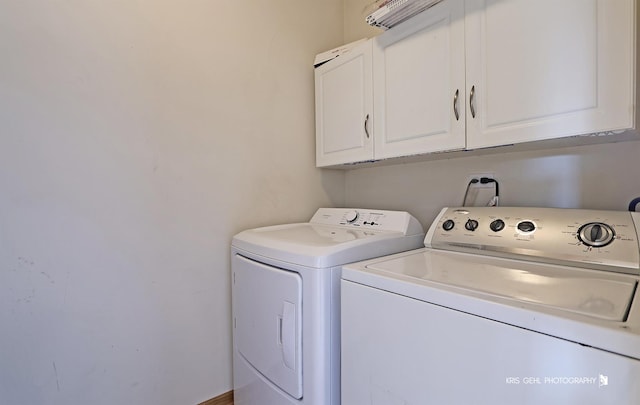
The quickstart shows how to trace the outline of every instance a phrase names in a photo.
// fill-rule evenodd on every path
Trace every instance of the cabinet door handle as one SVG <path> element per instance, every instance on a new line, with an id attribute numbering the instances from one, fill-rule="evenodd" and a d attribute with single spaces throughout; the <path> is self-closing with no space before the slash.
<path id="1" fill-rule="evenodd" d="M 368 130 L 369 114 L 367 114 L 364 123 L 364 129 L 367 139 L 371 138 Z"/>
<path id="2" fill-rule="evenodd" d="M 475 107 L 475 86 L 472 86 L 470 93 L 470 109 L 472 117 L 473 118 L 475 118 L 476 114 Z"/>
<path id="3" fill-rule="evenodd" d="M 459 94 L 459 89 L 457 89 L 454 96 L 453 103 L 454 114 L 457 122 L 459 119 L 458 100 Z"/>

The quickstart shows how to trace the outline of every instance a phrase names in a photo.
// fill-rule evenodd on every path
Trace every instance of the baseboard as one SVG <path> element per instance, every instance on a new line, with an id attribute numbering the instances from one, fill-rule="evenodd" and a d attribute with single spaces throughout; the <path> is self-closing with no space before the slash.
<path id="1" fill-rule="evenodd" d="M 227 392 L 222 394 L 216 397 L 203 402 L 198 405 L 233 405 L 233 391 L 229 391 Z"/>

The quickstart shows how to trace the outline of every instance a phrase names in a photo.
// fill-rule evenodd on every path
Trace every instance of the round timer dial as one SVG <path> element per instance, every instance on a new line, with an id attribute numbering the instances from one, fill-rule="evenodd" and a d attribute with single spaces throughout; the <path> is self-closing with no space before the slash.
<path id="1" fill-rule="evenodd" d="M 590 247 L 602 247 L 611 243 L 615 237 L 615 233 L 612 227 L 606 224 L 598 222 L 594 222 L 582 225 L 578 231 L 578 237 L 581 242 Z"/>

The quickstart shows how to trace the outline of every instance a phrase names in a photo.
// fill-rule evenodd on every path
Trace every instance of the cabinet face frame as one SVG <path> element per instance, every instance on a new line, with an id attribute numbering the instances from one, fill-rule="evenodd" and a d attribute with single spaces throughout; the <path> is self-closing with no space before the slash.
<path id="1" fill-rule="evenodd" d="M 452 150 L 465 149 L 465 110 L 464 25 L 464 0 L 447 0 L 374 38 L 373 61 L 375 131 L 375 157 L 378 159 Z"/>
<path id="2" fill-rule="evenodd" d="M 362 44 L 315 69 L 316 140 L 316 166 L 320 167 L 365 161 L 373 159 L 373 123 L 372 64 L 372 41 L 367 41 Z"/>
<path id="3" fill-rule="evenodd" d="M 471 149 L 512 144 L 604 132 L 626 130 L 635 126 L 635 2 L 631 0 L 614 1 L 602 0 L 575 0 L 559 3 L 553 0 L 542 0 L 534 3 L 526 0 L 465 0 L 465 38 L 467 81 L 467 95 L 474 87 L 476 116 L 472 118 L 469 99 L 467 105 L 467 148 Z"/>

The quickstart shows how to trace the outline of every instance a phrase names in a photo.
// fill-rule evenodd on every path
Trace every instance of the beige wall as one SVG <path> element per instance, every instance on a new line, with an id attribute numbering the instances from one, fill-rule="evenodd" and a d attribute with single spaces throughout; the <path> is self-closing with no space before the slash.
<path id="1" fill-rule="evenodd" d="M 231 389 L 231 344 L 229 243 L 234 232 L 255 226 L 307 220 L 317 207 L 343 205 L 411 210 L 426 226 L 441 206 L 459 204 L 468 172 L 492 171 L 500 181 L 504 203 L 619 208 L 640 193 L 640 177 L 636 176 L 639 142 L 538 152 L 513 153 L 341 171 L 314 169 L 313 57 L 317 53 L 380 31 L 365 25 L 362 10 L 370 2 L 357 0 L 301 1 L 282 0 L 217 2 L 152 0 L 109 2 L 5 0 L 0 15 L 0 267 L 0 321 L 3 326 L 0 350 L 0 398 L 7 403 L 53 404 L 196 403 Z"/>
<path id="2" fill-rule="evenodd" d="M 347 206 L 374 205 L 381 209 L 394 209 L 407 210 L 417 217 L 425 227 L 429 226 L 443 206 L 461 206 L 469 174 L 489 173 L 494 175 L 500 186 L 500 204 L 504 206 L 529 206 L 626 210 L 631 198 L 640 197 L 640 177 L 638 173 L 638 158 L 640 154 L 640 141 L 523 152 L 498 152 L 488 155 L 463 157 L 426 162 L 358 169 L 349 171 L 346 178 Z M 468 205 L 485 205 L 493 195 L 493 188 L 470 190 Z"/>
<path id="3" fill-rule="evenodd" d="M 194 404 L 231 389 L 231 344 L 229 244 L 233 234 L 246 227 L 307 220 L 318 207 L 344 204 L 344 173 L 314 169 L 313 55 L 343 43 L 343 1 L 280 0 L 223 2 L 151 0 L 131 1 L 3 0 L 0 15 L 0 292 L 2 336 L 0 347 L 0 403 L 13 404 Z"/>
<path id="4" fill-rule="evenodd" d="M 363 38 L 371 38 L 383 32 L 381 29 L 368 25 L 365 21 L 366 16 L 375 10 L 375 0 L 344 0 L 344 41 L 347 43 Z"/>

